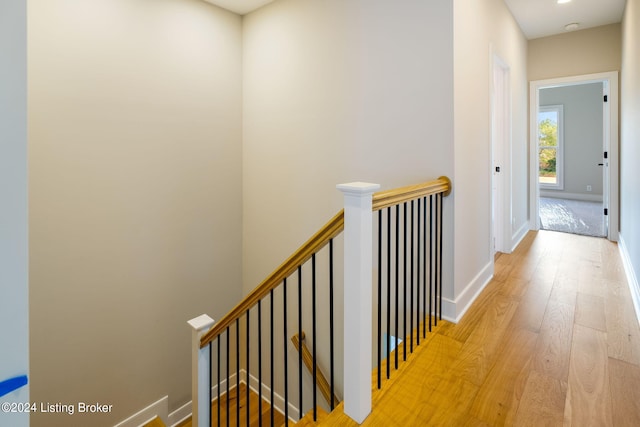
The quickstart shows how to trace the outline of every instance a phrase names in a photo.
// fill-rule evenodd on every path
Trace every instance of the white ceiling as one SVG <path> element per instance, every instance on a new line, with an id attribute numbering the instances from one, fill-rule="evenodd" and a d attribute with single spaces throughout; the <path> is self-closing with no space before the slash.
<path id="1" fill-rule="evenodd" d="M 267 4 L 272 2 L 274 0 L 204 0 L 207 2 L 218 6 L 233 12 L 240 15 L 243 15 L 261 7 Z"/>
<path id="2" fill-rule="evenodd" d="M 564 28 L 569 23 L 579 23 L 578 29 L 584 29 L 608 24 L 617 23 L 621 21 L 626 0 L 572 0 L 568 3 L 562 4 L 557 4 L 557 0 L 504 0 L 522 29 L 527 39 L 532 39 L 566 32 Z M 272 0 L 204 0 L 238 14 L 243 15 L 274 1 Z"/>
<path id="3" fill-rule="evenodd" d="M 505 0 L 505 2 L 520 26 L 527 39 L 531 39 L 548 36 L 565 32 L 564 26 L 573 22 L 579 24 L 578 30 L 603 25 L 621 22 L 626 0 L 572 0 L 568 3 L 562 4 L 557 4 L 557 0 Z"/>

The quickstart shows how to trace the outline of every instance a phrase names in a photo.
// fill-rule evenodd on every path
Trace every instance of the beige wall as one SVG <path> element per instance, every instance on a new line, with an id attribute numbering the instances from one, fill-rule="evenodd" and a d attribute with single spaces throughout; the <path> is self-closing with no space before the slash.
<path id="1" fill-rule="evenodd" d="M 620 24 L 612 24 L 603 26 L 541 38 L 530 40 L 528 44 L 528 79 L 532 81 L 552 78 L 581 75 L 619 70 L 621 59 L 621 29 Z"/>
<path id="2" fill-rule="evenodd" d="M 244 151 L 243 278 L 245 293 L 253 288 L 343 206 L 342 195 L 334 188 L 338 183 L 361 181 L 380 183 L 386 189 L 452 174 L 452 11 L 450 2 L 403 1 L 402 5 L 384 0 L 337 0 L 315 1 L 280 0 L 244 17 Z M 451 240 L 447 237 L 444 280 L 451 284 L 452 272 Z M 451 217 L 451 204 L 446 200 L 447 218 Z M 323 313 L 320 322 L 325 323 L 327 315 Z"/>
<path id="3" fill-rule="evenodd" d="M 3 0 L 0 4 L 0 280 L 0 323 L 2 330 L 0 357 L 0 382 L 15 377 L 29 374 L 28 258 L 27 193 L 27 93 L 26 62 L 27 25 L 25 1 L 17 0 Z M 22 427 L 29 425 L 29 413 L 8 413 L 0 410 L 0 425 Z M 30 402 L 29 386 L 27 385 L 0 398 L 0 402 Z"/>
<path id="4" fill-rule="evenodd" d="M 185 321 L 205 312 L 218 319 L 241 297 L 241 170 L 241 18 L 198 0 L 131 1 L 127 0 L 35 0 L 29 2 L 29 149 L 32 401 L 72 403 L 83 401 L 113 404 L 113 413 L 96 416 L 33 414 L 32 426 L 110 426 L 168 394 L 170 412 L 190 400 L 190 330 Z"/>
<path id="5" fill-rule="evenodd" d="M 640 276 L 640 220 L 640 175 L 638 171 L 638 165 L 640 161 L 640 22 L 640 0 L 627 0 L 627 3 L 622 26 L 621 112 L 621 129 L 620 170 L 621 178 L 620 195 L 621 205 L 620 240 L 627 249 L 629 261 L 635 273 L 636 283 L 633 283 L 635 289 L 636 303 L 636 309 L 640 311 L 640 288 L 637 281 Z"/>
<path id="6" fill-rule="evenodd" d="M 491 211 L 491 112 L 490 83 L 492 55 L 497 55 L 509 66 L 511 110 L 511 141 L 504 154 L 506 169 L 502 172 L 506 178 L 505 196 L 509 199 L 506 215 L 511 231 L 510 239 L 514 245 L 527 223 L 527 117 L 527 81 L 526 77 L 527 43 L 515 20 L 502 0 L 456 0 L 454 4 L 454 147 L 455 172 L 454 176 L 455 220 L 455 287 L 452 294 L 444 295 L 454 300 L 458 316 L 492 272 L 492 251 L 490 243 Z"/>
<path id="7" fill-rule="evenodd" d="M 342 196 L 335 188 L 335 184 L 359 180 L 380 183 L 386 189 L 452 173 L 452 164 L 451 73 L 451 7 L 414 0 L 403 2 L 403 8 L 383 0 L 305 2 L 281 0 L 244 17 L 244 290 L 251 289 L 287 256 L 341 208 Z"/>

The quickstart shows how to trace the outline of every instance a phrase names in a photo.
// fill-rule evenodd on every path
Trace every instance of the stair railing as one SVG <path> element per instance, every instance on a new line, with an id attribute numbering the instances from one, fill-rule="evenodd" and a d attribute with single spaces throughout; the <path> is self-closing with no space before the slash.
<path id="1" fill-rule="evenodd" d="M 320 275 L 327 283 L 329 298 L 329 334 L 330 396 L 335 395 L 333 294 L 335 283 L 334 272 L 334 239 L 344 231 L 344 313 L 343 356 L 344 412 L 360 424 L 371 411 L 372 338 L 373 294 L 373 269 L 377 270 L 378 325 L 377 329 L 378 379 L 382 358 L 382 318 L 386 316 L 387 332 L 390 336 L 392 316 L 397 347 L 399 333 L 406 337 L 408 330 L 406 325 L 399 329 L 398 309 L 391 310 L 391 299 L 397 304 L 401 297 L 410 296 L 410 309 L 402 312 L 405 319 L 407 311 L 411 317 L 410 325 L 419 328 L 419 317 L 430 316 L 442 317 L 442 198 L 451 192 L 451 183 L 447 177 L 422 184 L 372 194 L 380 185 L 361 183 L 342 184 L 337 188 L 344 193 L 345 207 L 250 293 L 228 314 L 216 322 L 204 315 L 190 321 L 193 331 L 193 402 L 192 425 L 201 427 L 214 425 L 212 412 L 216 412 L 217 425 L 230 425 L 230 419 L 235 416 L 234 425 L 249 424 L 251 409 L 250 389 L 252 382 L 257 383 L 259 426 L 262 422 L 264 387 L 270 402 L 270 425 L 274 425 L 275 395 L 274 361 L 275 341 L 280 341 L 283 371 L 282 397 L 285 421 L 289 419 L 288 325 L 292 323 L 297 327 L 298 336 L 302 336 L 303 312 L 310 304 L 303 301 L 303 295 L 310 298 L 312 332 L 309 336 L 314 370 L 318 364 L 317 297 L 319 277 L 317 263 L 321 251 L 328 252 L 325 273 Z M 403 286 L 416 284 L 415 288 L 399 293 L 398 273 L 388 266 L 396 266 L 409 262 L 411 274 L 416 273 L 416 280 L 402 280 Z M 302 352 L 298 352 L 298 420 L 303 416 Z M 388 230 L 409 227 L 410 233 L 402 237 L 397 233 L 393 245 L 388 233 L 385 241 L 382 229 L 384 218 Z M 296 305 L 292 298 L 287 300 L 288 286 L 290 296 L 297 295 L 297 322 L 288 318 L 289 305 Z M 313 419 L 317 416 L 317 373 L 313 372 Z M 274 333 L 274 317 L 282 314 L 282 333 Z M 268 378 L 263 375 L 263 354 L 269 351 Z M 377 252 L 374 246 L 373 220 L 374 212 L 378 212 L 376 244 Z M 230 414 L 230 399 L 237 399 L 235 414 Z M 411 251 L 394 249 L 411 241 Z M 390 338 L 386 338 L 386 355 L 390 353 Z M 240 396 L 241 383 L 246 385 L 245 396 Z M 395 294 L 391 290 L 391 276 L 395 278 Z M 270 325 L 263 334 L 263 317 Z M 427 245 L 426 223 L 430 224 L 429 241 Z M 387 293 L 382 292 L 384 269 Z M 263 335 L 268 335 L 269 343 L 263 347 Z M 247 399 L 241 413 L 241 397 Z M 377 253 L 378 264 L 373 263 L 373 253 Z M 331 399 L 330 410 L 334 410 L 335 400 Z M 387 267 L 382 261 L 385 254 L 388 260 Z M 410 216 L 410 222 L 398 213 Z M 427 281 L 430 294 L 427 300 Z M 412 299 L 415 291 L 417 304 Z M 385 313 L 383 301 L 388 305 Z"/>

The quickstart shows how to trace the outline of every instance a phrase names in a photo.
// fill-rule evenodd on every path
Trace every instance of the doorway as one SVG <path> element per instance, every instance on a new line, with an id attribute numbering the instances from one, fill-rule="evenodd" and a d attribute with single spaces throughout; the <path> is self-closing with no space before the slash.
<path id="1" fill-rule="evenodd" d="M 617 113 L 617 73 L 613 72 L 566 78 L 531 82 L 531 119 L 530 208 L 531 228 L 536 230 L 541 228 L 578 234 L 606 237 L 613 241 L 617 241 L 618 225 L 618 201 L 617 178 L 618 174 Z"/>

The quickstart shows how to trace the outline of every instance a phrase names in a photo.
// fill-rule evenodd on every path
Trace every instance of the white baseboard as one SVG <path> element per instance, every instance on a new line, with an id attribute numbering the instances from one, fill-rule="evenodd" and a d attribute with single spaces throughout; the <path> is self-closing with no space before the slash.
<path id="1" fill-rule="evenodd" d="M 185 420 L 191 417 L 192 413 L 192 401 L 189 401 L 182 406 L 176 410 L 170 413 L 168 417 L 168 423 L 165 425 L 171 426 L 175 426 Z"/>
<path id="2" fill-rule="evenodd" d="M 174 426 L 191 417 L 192 413 L 192 401 L 187 402 L 175 411 L 168 413 L 168 396 L 165 396 L 116 425 L 115 427 L 138 427 L 142 426 L 157 416 L 161 418 L 164 423 L 169 426 Z M 280 412 L 284 414 L 284 398 L 278 394 L 274 392 L 274 407 Z M 293 421 L 297 420 L 299 416 L 299 409 L 289 402 L 289 418 Z M 250 375 L 249 387 L 258 395 L 258 379 L 252 375 Z M 270 403 L 271 392 L 270 388 L 263 384 L 262 389 L 263 399 Z M 247 384 L 247 371 L 241 368 L 240 373 L 239 383 Z M 233 373 L 229 378 L 229 386 L 231 389 L 236 386 L 236 378 L 237 374 Z M 225 378 L 220 384 L 220 392 L 222 396 L 227 390 L 227 381 Z M 218 389 L 218 384 L 214 384 L 211 391 L 212 400 L 217 399 Z"/>
<path id="3" fill-rule="evenodd" d="M 622 258 L 623 264 L 629 287 L 636 315 L 640 325 L 640 284 L 634 269 L 626 246 L 622 234 L 619 235 L 618 247 Z"/>
<path id="4" fill-rule="evenodd" d="M 489 262 L 474 278 L 465 288 L 455 300 L 451 300 L 447 298 L 443 298 L 442 303 L 442 318 L 457 324 L 471 305 L 493 277 L 493 262 Z"/>
<path id="5" fill-rule="evenodd" d="M 285 403 L 284 398 L 277 393 L 274 392 L 274 406 L 280 413 L 284 414 Z M 289 402 L 289 419 L 294 423 L 300 418 L 299 409 Z M 262 399 L 270 403 L 271 403 L 270 398 L 271 389 L 263 383 L 262 386 Z M 250 379 L 250 388 L 256 393 L 258 393 L 258 379 L 252 375 L 249 375 Z"/>
<path id="6" fill-rule="evenodd" d="M 115 427 L 140 427 L 156 417 L 160 417 L 166 425 L 169 419 L 168 414 L 168 396 L 166 396 L 153 403 L 116 425 Z"/>
<path id="7" fill-rule="evenodd" d="M 603 195 L 592 194 L 574 193 L 558 192 L 544 191 L 540 191 L 540 197 L 554 198 L 585 201 L 603 202 Z"/>
<path id="8" fill-rule="evenodd" d="M 527 234 L 530 230 L 528 221 L 527 223 L 526 221 L 513 235 L 511 239 L 511 252 L 513 252 L 522 241 Z"/>

